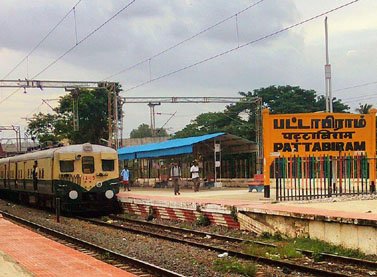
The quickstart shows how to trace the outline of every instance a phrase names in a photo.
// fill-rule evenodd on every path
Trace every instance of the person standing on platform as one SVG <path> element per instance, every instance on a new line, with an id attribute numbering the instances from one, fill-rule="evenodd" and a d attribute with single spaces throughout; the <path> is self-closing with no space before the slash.
<path id="1" fill-rule="evenodd" d="M 130 178 L 130 175 L 127 165 L 124 165 L 124 169 L 121 171 L 122 183 L 122 184 L 124 188 L 124 190 L 130 191 L 130 186 L 129 182 Z"/>
<path id="2" fill-rule="evenodd" d="M 174 190 L 174 194 L 176 195 L 180 195 L 180 192 L 179 181 L 181 177 L 181 168 L 179 167 L 177 162 L 174 162 L 174 164 L 172 168 L 171 167 L 170 175 L 172 179 Z"/>
<path id="3" fill-rule="evenodd" d="M 193 164 L 190 169 L 191 175 L 192 180 L 194 185 L 194 192 L 199 192 L 200 181 L 199 170 L 198 164 L 196 160 L 193 163 Z"/>

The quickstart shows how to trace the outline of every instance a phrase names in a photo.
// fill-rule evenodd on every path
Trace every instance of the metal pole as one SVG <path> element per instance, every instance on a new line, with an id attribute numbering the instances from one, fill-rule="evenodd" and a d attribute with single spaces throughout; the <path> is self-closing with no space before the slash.
<path id="1" fill-rule="evenodd" d="M 115 149 L 116 151 L 119 147 L 119 138 L 118 129 L 119 125 L 118 112 L 118 93 L 117 95 L 115 84 L 113 87 L 114 106 L 114 137 Z"/>
<path id="2" fill-rule="evenodd" d="M 215 182 L 214 186 L 216 186 L 217 180 L 217 175 L 216 160 L 217 160 L 216 157 L 217 154 L 216 149 L 216 140 L 214 140 L 214 184 Z"/>
<path id="3" fill-rule="evenodd" d="M 333 111 L 332 98 L 331 79 L 331 66 L 329 63 L 328 44 L 328 33 L 327 16 L 325 19 L 325 39 L 326 55 L 325 74 L 326 94 L 326 112 L 328 112 L 332 113 Z"/>
<path id="4" fill-rule="evenodd" d="M 112 127 L 112 109 L 111 92 L 111 87 L 110 90 L 107 86 L 106 91 L 107 89 L 108 99 L 108 134 L 108 146 L 111 147 L 112 147 L 112 132 L 113 134 Z"/>
<path id="5" fill-rule="evenodd" d="M 120 148 L 123 147 L 123 136 L 124 124 L 123 107 L 123 102 L 120 102 L 121 107 L 120 110 L 120 141 L 119 146 Z"/>
<path id="6" fill-rule="evenodd" d="M 60 202 L 60 198 L 56 198 L 56 219 L 57 223 L 60 223 L 61 205 Z"/>

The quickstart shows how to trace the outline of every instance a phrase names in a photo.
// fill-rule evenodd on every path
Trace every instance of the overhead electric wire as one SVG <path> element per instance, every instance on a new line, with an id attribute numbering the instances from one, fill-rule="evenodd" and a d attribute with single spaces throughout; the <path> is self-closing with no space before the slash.
<path id="1" fill-rule="evenodd" d="M 134 86 L 128 89 L 123 90 L 123 93 L 130 91 L 150 83 L 156 81 L 174 74 L 196 66 L 206 62 L 222 56 L 244 47 L 251 45 L 284 32 L 301 25 L 328 14 L 343 8 L 359 1 L 360 0 L 354 0 L 347 3 L 312 17 L 294 24 L 287 27 L 274 32 L 259 38 L 248 42 L 215 55 L 195 63 L 173 71 L 168 73 L 149 80 Z"/>
<path id="2" fill-rule="evenodd" d="M 25 60 L 27 60 L 30 55 L 47 39 L 57 28 L 69 15 L 72 11 L 74 11 L 77 6 L 79 5 L 82 0 L 79 0 L 63 17 L 41 40 L 37 43 L 27 55 L 6 74 L 2 79 L 3 80 L 7 78 L 10 74 L 14 72 L 14 70 L 18 68 Z"/>
<path id="3" fill-rule="evenodd" d="M 33 79 L 37 77 L 43 73 L 60 60 L 65 56 L 68 54 L 78 46 L 85 41 L 100 29 L 113 19 L 130 6 L 135 2 L 137 1 L 135 0 L 133 0 L 130 2 L 122 8 L 116 13 L 103 23 L 91 32 L 84 37 L 84 38 L 80 40 L 73 46 L 56 59 L 48 65 L 38 73 L 31 78 Z"/>
<path id="4" fill-rule="evenodd" d="M 68 54 L 83 42 L 93 35 L 95 33 L 105 25 L 117 16 L 135 2 L 137 0 L 134 0 L 130 2 L 111 17 L 91 32 L 69 49 L 56 59 L 48 65 L 38 73 L 31 78 L 32 79 L 36 78 L 37 77 L 43 73 L 60 60 L 65 56 Z M 21 89 L 19 88 L 1 100 L 0 103 L 1 104 L 18 92 Z"/>
<path id="5" fill-rule="evenodd" d="M 334 90 L 332 91 L 335 92 L 344 90 L 348 90 L 350 89 L 362 87 L 374 84 L 377 84 L 377 81 L 373 81 L 375 82 L 371 82 L 358 85 L 347 87 Z"/>
<path id="6" fill-rule="evenodd" d="M 148 62 L 153 59 L 171 50 L 189 41 L 210 30 L 235 17 L 242 13 L 243 13 L 257 5 L 261 3 L 266 0 L 261 0 L 251 5 L 224 19 L 191 36 L 171 46 L 160 52 L 155 54 L 150 57 L 143 60 L 139 62 L 115 73 L 106 77 L 102 80 L 107 80 L 118 75 L 130 70 L 146 62 Z"/>

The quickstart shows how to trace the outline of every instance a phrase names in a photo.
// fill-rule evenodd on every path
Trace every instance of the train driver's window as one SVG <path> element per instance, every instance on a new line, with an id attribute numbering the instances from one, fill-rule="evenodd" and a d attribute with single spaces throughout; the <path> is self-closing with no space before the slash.
<path id="1" fill-rule="evenodd" d="M 85 174 L 89 174 L 94 173 L 94 158 L 91 156 L 84 156 L 86 157 L 82 157 L 82 172 Z"/>
<path id="2" fill-rule="evenodd" d="M 60 161 L 60 171 L 63 172 L 73 172 L 74 170 L 74 161 Z"/>
<path id="3" fill-rule="evenodd" d="M 114 171 L 114 160 L 102 159 L 102 170 L 105 171 Z"/>

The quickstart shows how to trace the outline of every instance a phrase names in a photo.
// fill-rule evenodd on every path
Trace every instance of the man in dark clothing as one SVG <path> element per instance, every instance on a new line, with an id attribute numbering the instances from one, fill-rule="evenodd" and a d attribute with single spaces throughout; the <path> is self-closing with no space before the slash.
<path id="1" fill-rule="evenodd" d="M 32 175 L 33 177 L 33 184 L 35 192 L 37 190 L 38 178 L 38 171 L 39 171 L 38 167 L 38 163 L 39 162 L 35 161 L 33 167 Z"/>
<path id="2" fill-rule="evenodd" d="M 180 195 L 179 189 L 180 190 L 179 184 L 179 180 L 181 177 L 181 168 L 179 167 L 177 162 L 175 162 L 173 167 L 171 169 L 170 175 L 172 179 L 174 188 L 174 194 L 177 195 L 177 194 Z"/>

